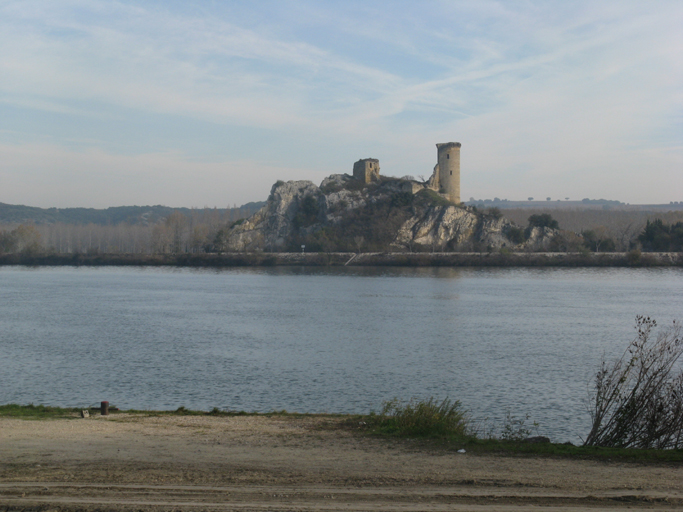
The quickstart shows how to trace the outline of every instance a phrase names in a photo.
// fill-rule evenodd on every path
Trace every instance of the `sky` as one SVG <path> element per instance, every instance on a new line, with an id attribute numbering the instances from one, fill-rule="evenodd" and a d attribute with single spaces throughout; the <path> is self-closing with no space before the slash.
<path id="1" fill-rule="evenodd" d="M 629 0 L 420 1 L 325 0 L 192 1 L 0 0 L 0 202 L 45 207 L 95 207 L 160 204 L 177 207 L 223 207 L 266 199 L 275 180 L 310 180 L 318 184 L 330 173 L 351 173 L 355 160 L 378 157 L 382 175 L 429 177 L 436 162 L 436 142 L 461 142 L 461 198 L 556 199 L 606 198 L 637 204 L 683 201 L 683 1 Z"/>

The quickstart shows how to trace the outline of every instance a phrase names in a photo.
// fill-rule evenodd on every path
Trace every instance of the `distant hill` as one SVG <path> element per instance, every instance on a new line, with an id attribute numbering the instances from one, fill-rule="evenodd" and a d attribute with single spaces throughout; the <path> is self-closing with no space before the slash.
<path id="1" fill-rule="evenodd" d="M 112 207 L 105 209 L 83 208 L 42 208 L 19 205 L 0 203 L 0 224 L 18 224 L 22 223 L 49 224 L 61 223 L 74 224 L 114 225 L 122 223 L 133 225 L 139 224 L 144 225 L 154 224 L 167 217 L 173 212 L 177 211 L 188 216 L 194 211 L 188 208 L 175 208 L 161 205 L 149 206 L 128 206 Z M 232 214 L 232 218 L 247 217 L 258 211 L 266 202 L 249 202 L 237 208 L 215 210 L 222 215 Z"/>

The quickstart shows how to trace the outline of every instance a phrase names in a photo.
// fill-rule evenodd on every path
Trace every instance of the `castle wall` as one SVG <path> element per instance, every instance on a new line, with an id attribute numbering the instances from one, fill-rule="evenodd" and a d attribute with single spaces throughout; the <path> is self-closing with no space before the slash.
<path id="1" fill-rule="evenodd" d="M 424 183 L 412 180 L 401 181 L 401 192 L 409 192 L 414 195 L 428 187 Z"/>
<path id="2" fill-rule="evenodd" d="M 439 185 L 440 188 L 450 201 L 456 203 L 460 203 L 460 151 L 461 145 L 459 142 L 437 143 L 437 154 L 438 170 L 434 173 L 438 175 Z"/>
<path id="3" fill-rule="evenodd" d="M 427 182 L 426 187 L 439 193 L 440 188 L 439 171 L 439 167 L 438 163 L 434 166 L 433 173 Z"/>

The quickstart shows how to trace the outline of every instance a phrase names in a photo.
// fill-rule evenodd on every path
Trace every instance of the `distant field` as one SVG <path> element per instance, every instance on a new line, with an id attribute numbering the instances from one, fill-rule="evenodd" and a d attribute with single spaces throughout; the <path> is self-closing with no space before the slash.
<path id="1" fill-rule="evenodd" d="M 611 209 L 607 210 L 579 208 L 575 209 L 560 209 L 550 208 L 546 209 L 532 208 L 513 208 L 509 209 L 501 209 L 501 213 L 511 221 L 521 226 L 526 226 L 530 216 L 542 213 L 548 213 L 558 222 L 561 229 L 579 233 L 590 230 L 599 230 L 603 236 L 613 239 L 616 245 L 616 250 L 623 251 L 629 250 L 631 244 L 643 230 L 647 222 L 656 219 L 662 219 L 665 224 L 672 224 L 683 221 L 683 211 L 658 211 Z"/>
<path id="2" fill-rule="evenodd" d="M 529 216 L 541 213 L 550 213 L 558 222 L 561 229 L 579 232 L 583 230 L 592 229 L 603 226 L 610 230 L 618 231 L 627 229 L 640 231 L 647 221 L 657 218 L 661 219 L 667 224 L 683 221 L 683 210 L 669 211 L 635 210 L 609 210 L 580 208 L 572 209 L 559 209 L 549 208 L 545 209 L 533 208 L 513 208 L 509 209 L 501 209 L 502 214 L 512 221 L 520 225 L 526 225 Z"/>

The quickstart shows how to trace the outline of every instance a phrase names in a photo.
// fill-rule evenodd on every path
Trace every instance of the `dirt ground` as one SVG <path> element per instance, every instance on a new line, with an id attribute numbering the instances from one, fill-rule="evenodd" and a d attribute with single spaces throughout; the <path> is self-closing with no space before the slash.
<path id="1" fill-rule="evenodd" d="M 0 419 L 0 510 L 174 510 L 399 511 L 475 510 L 479 511 L 536 510 L 600 510 L 626 506 L 632 509 L 683 510 L 683 467 L 513 456 L 474 455 L 426 449 L 416 442 L 371 438 L 347 429 L 328 428 L 330 419 L 250 416 L 226 417 L 198 416 L 145 416 L 121 414 L 107 417 L 96 416 L 84 419 L 36 420 Z"/>

